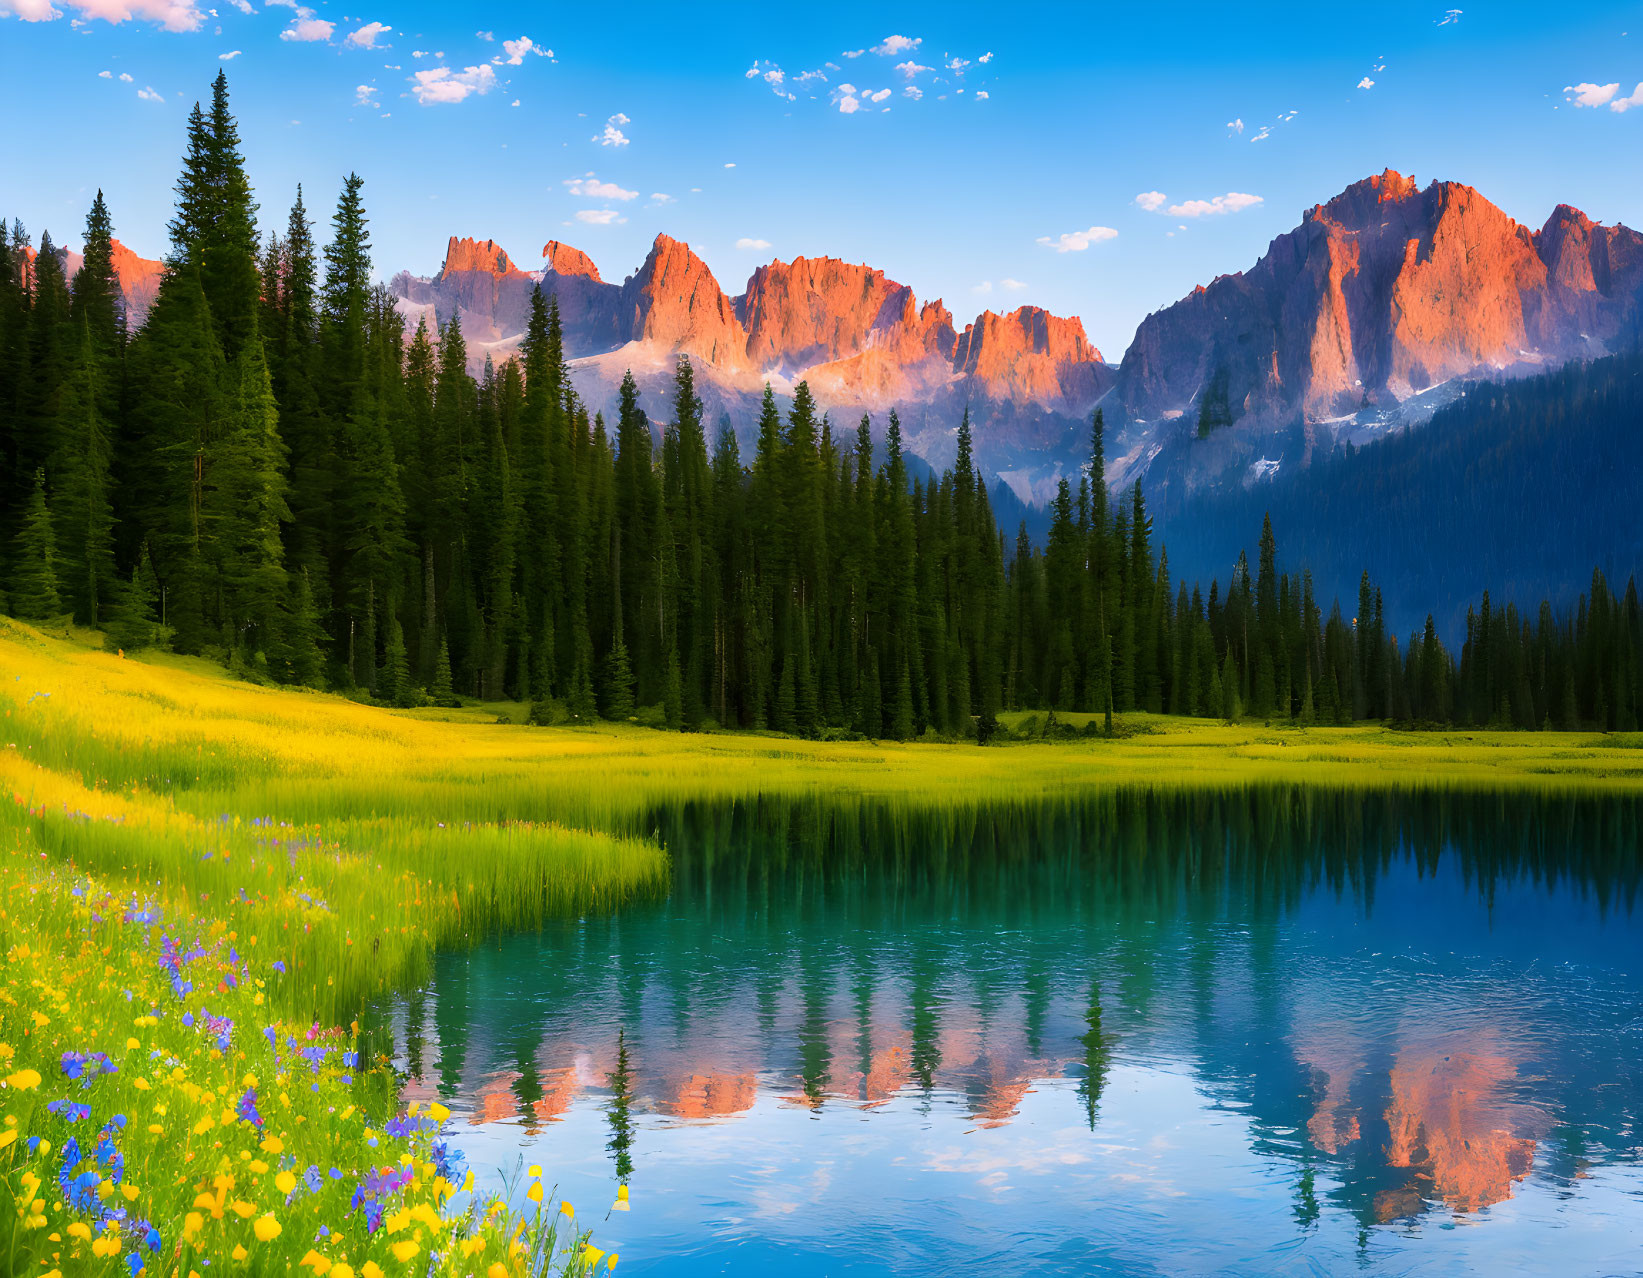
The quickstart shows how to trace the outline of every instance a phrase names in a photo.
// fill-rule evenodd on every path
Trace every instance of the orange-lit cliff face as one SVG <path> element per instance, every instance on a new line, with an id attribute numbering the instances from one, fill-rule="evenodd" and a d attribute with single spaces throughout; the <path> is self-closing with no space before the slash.
<path id="1" fill-rule="evenodd" d="M 823 407 L 884 408 L 976 399 L 1083 414 L 1111 384 L 1113 373 L 1085 338 L 1082 324 L 1028 306 L 1008 316 L 983 315 L 960 336 L 941 301 L 919 303 L 912 290 L 870 267 L 825 257 L 773 262 L 754 271 L 740 297 L 727 295 L 703 260 L 684 242 L 659 234 L 640 269 L 619 285 L 605 282 L 586 253 L 555 239 L 544 245 L 542 271 L 523 273 L 495 242 L 451 238 L 440 275 L 425 280 L 402 273 L 391 284 L 409 323 L 460 315 L 474 366 L 515 354 L 528 319 L 530 291 L 538 284 L 558 299 L 567 351 L 585 361 L 579 371 L 583 394 L 597 404 L 625 371 L 668 375 L 678 354 L 696 362 L 698 385 L 717 392 L 734 417 L 752 410 L 767 377 L 784 387 L 805 378 Z"/>
<path id="2" fill-rule="evenodd" d="M 1516 222 L 1469 186 L 1435 181 L 1422 190 L 1412 178 L 1388 169 L 1306 212 L 1299 227 L 1275 239 L 1262 259 L 1249 271 L 1220 278 L 1144 320 L 1123 360 L 1119 393 L 1126 410 L 1143 419 L 1192 410 L 1203 389 L 1218 374 L 1225 379 L 1234 415 L 1267 420 L 1301 412 L 1313 421 L 1355 412 L 1363 402 L 1399 400 L 1449 378 L 1600 354 L 1634 321 L 1639 288 L 1643 283 L 1643 237 L 1625 227 L 1597 227 L 1576 210 L 1561 205 L 1539 232 Z"/>
<path id="3" fill-rule="evenodd" d="M 163 261 L 142 258 L 116 238 L 111 243 L 111 261 L 124 303 L 127 329 L 134 332 L 143 323 L 158 291 L 165 269 Z M 63 247 L 58 254 L 63 263 L 65 278 L 71 286 L 75 275 L 84 263 L 82 254 Z M 23 253 L 25 282 L 31 278 L 33 265 L 38 253 L 33 248 L 25 247 Z"/>

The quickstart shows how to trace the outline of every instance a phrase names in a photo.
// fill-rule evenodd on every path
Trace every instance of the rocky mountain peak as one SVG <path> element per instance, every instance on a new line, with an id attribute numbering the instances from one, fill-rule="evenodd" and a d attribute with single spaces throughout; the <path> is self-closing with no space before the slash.
<path id="1" fill-rule="evenodd" d="M 598 269 L 588 255 L 581 250 L 557 240 L 550 240 L 544 245 L 542 253 L 545 263 L 545 269 L 560 275 L 584 277 L 595 282 L 602 282 Z"/>
<path id="2" fill-rule="evenodd" d="M 627 328 L 631 340 L 655 342 L 678 353 L 687 353 L 728 369 L 745 365 L 747 337 L 731 299 L 725 294 L 704 262 L 683 242 L 659 233 L 641 269 L 622 285 L 622 310 L 632 319 Z"/>
<path id="3" fill-rule="evenodd" d="M 520 273 L 507 254 L 494 240 L 487 239 L 482 241 L 452 236 L 449 241 L 441 274 L 448 276 L 457 272 L 478 271 L 500 276 Z"/>

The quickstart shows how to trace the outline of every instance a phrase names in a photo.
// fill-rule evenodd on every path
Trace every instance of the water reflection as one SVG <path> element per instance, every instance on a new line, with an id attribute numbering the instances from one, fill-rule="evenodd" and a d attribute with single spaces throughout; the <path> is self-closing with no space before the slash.
<path id="1" fill-rule="evenodd" d="M 1524 1218 L 1555 1218 L 1595 1167 L 1619 1169 L 1639 1191 L 1640 947 L 1634 931 L 1641 807 L 1636 801 L 1337 795 L 1279 791 L 965 811 L 932 820 L 866 805 L 686 809 L 656 818 L 676 860 L 669 900 L 441 959 L 431 987 L 393 1009 L 391 1031 L 410 1095 L 443 1096 L 500 1165 L 522 1144 L 587 1184 L 645 1181 L 650 1207 L 622 1219 L 628 1262 L 709 1255 L 716 1270 L 754 1273 L 775 1254 L 798 1272 L 968 1270 L 992 1253 L 1047 1270 L 1244 1268 L 1263 1273 L 1407 1246 L 1414 1223 L 1468 1218 L 1540 1186 Z M 1488 1245 L 1426 1237 L 1401 1267 L 1467 1268 L 1452 1249 Z M 1584 1237 L 1637 1246 L 1637 1219 Z M 950 1208 L 965 1222 L 966 1242 L 935 1219 Z M 880 1241 L 862 1254 L 840 1233 Z"/>

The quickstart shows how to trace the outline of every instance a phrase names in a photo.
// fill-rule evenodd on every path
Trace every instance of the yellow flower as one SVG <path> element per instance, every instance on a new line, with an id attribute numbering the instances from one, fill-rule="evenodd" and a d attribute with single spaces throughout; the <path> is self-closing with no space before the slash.
<path id="1" fill-rule="evenodd" d="M 618 1189 L 617 1196 L 618 1201 L 625 1202 L 629 1200 L 629 1187 L 625 1184 L 621 1184 Z"/>
<path id="2" fill-rule="evenodd" d="M 450 1115 L 450 1110 L 442 1104 L 435 1102 L 429 1105 L 427 1112 L 428 1116 L 436 1123 L 443 1123 Z"/>
<path id="3" fill-rule="evenodd" d="M 147 1079 L 140 1077 L 133 1079 L 133 1085 L 137 1090 L 144 1091 L 150 1090 L 150 1085 Z"/>
<path id="4" fill-rule="evenodd" d="M 253 1227 L 254 1234 L 259 1242 L 271 1242 L 281 1234 L 282 1227 L 272 1214 L 265 1214 L 256 1220 Z"/>
<path id="5" fill-rule="evenodd" d="M 121 1241 L 117 1236 L 109 1235 L 104 1235 L 92 1243 L 92 1253 L 99 1258 L 117 1255 L 121 1249 Z"/>
<path id="6" fill-rule="evenodd" d="M 241 1200 L 237 1200 L 231 1205 L 233 1211 L 242 1219 L 248 1219 L 255 1214 L 256 1208 L 254 1204 Z"/>
<path id="7" fill-rule="evenodd" d="M 277 1137 L 273 1136 L 269 1136 L 261 1142 L 260 1147 L 263 1151 L 276 1156 L 283 1152 L 284 1147 L 282 1141 Z"/>
<path id="8" fill-rule="evenodd" d="M 403 1263 L 408 1263 L 419 1251 L 418 1245 L 415 1241 L 405 1240 L 392 1245 L 391 1249 L 396 1259 Z"/>
<path id="9" fill-rule="evenodd" d="M 8 1129 L 0 1133 L 0 1149 L 4 1149 L 13 1143 L 16 1139 L 17 1133 L 15 1129 Z"/>
<path id="10" fill-rule="evenodd" d="M 363 1265 L 361 1271 L 362 1278 L 385 1278 L 384 1271 L 375 1262 L 367 1260 Z"/>
<path id="11" fill-rule="evenodd" d="M 590 1268 L 596 1267 L 605 1254 L 604 1250 L 594 1247 L 590 1242 L 583 1246 L 582 1262 Z"/>
<path id="12" fill-rule="evenodd" d="M 607 1267 L 611 1271 L 618 1265 L 619 1257 L 619 1253 L 612 1253 L 609 1257 Z"/>
<path id="13" fill-rule="evenodd" d="M 140 1048 L 140 1041 L 134 1037 L 129 1037 L 126 1041 L 126 1046 L 127 1050 L 135 1050 Z"/>
<path id="14" fill-rule="evenodd" d="M 472 1191 L 474 1183 L 474 1174 L 471 1168 L 466 1173 L 462 1186 L 462 1191 L 467 1192 Z"/>
<path id="15" fill-rule="evenodd" d="M 509 1278 L 509 1270 L 499 1262 L 491 1264 L 487 1272 L 487 1278 Z"/>
<path id="16" fill-rule="evenodd" d="M 318 1274 L 324 1274 L 328 1272 L 331 1266 L 331 1261 L 311 1248 L 299 1262 L 300 1265 L 311 1268 Z"/>
<path id="17" fill-rule="evenodd" d="M 236 1245 L 231 1254 L 232 1259 L 238 1262 L 246 1259 L 249 1254 L 242 1245 Z"/>
<path id="18" fill-rule="evenodd" d="M 203 1228 L 203 1219 L 198 1212 L 190 1211 L 185 1218 L 183 1232 L 184 1238 L 191 1238 Z"/>
<path id="19" fill-rule="evenodd" d="M 575 1212 L 573 1207 L 568 1200 L 562 1200 L 560 1207 L 560 1213 L 569 1219 L 574 1220 Z"/>
<path id="20" fill-rule="evenodd" d="M 275 1176 L 275 1184 L 280 1193 L 288 1195 L 294 1191 L 297 1181 L 293 1173 L 289 1170 L 283 1170 Z"/>
<path id="21" fill-rule="evenodd" d="M 31 1090 L 39 1087 L 42 1077 L 39 1072 L 31 1068 L 26 1068 L 15 1072 L 7 1077 L 5 1081 L 9 1087 L 21 1090 Z"/>
<path id="22" fill-rule="evenodd" d="M 354 1278 L 354 1271 L 350 1266 L 342 1262 L 337 1262 L 331 1268 L 328 1273 L 327 1278 Z"/>
<path id="23" fill-rule="evenodd" d="M 70 1224 L 66 1231 L 70 1237 L 85 1240 L 91 1238 L 90 1226 L 82 1222 L 77 1221 Z"/>
<path id="24" fill-rule="evenodd" d="M 141 1192 L 134 1184 L 126 1183 L 121 1186 L 121 1191 L 127 1201 L 135 1201 Z"/>
<path id="25" fill-rule="evenodd" d="M 539 1178 L 543 1175 L 541 1165 L 532 1164 L 527 1169 L 527 1175 L 532 1178 Z"/>
<path id="26" fill-rule="evenodd" d="M 528 1190 L 527 1196 L 532 1202 L 541 1203 L 544 1195 L 542 1184 L 538 1181 L 533 1181 Z"/>

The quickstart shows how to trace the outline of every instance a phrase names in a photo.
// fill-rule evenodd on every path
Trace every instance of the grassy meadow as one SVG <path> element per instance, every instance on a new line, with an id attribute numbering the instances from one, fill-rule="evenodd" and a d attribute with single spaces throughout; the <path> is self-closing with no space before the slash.
<path id="1" fill-rule="evenodd" d="M 519 705 L 394 712 L 333 696 L 252 686 L 207 663 L 162 655 L 134 660 L 0 619 L 0 952 L 0 1173 L 14 1208 L 0 1241 L 8 1272 L 381 1274 L 589 1272 L 614 1265 L 532 1170 L 501 1200 L 477 1196 L 442 1131 L 443 1111 L 401 1109 L 385 1062 L 363 1058 L 357 1014 L 370 1000 L 423 979 L 434 952 L 666 890 L 667 855 L 646 829 L 646 813 L 684 801 L 815 795 L 946 809 L 1122 786 L 1182 787 L 1301 783 L 1332 787 L 1606 790 L 1643 784 L 1643 737 L 1296 727 L 1123 716 L 1116 736 L 993 744 L 808 742 L 743 734 L 679 735 L 618 726 L 527 728 Z M 1041 733 L 1043 717 L 1012 715 L 1013 739 Z"/>

